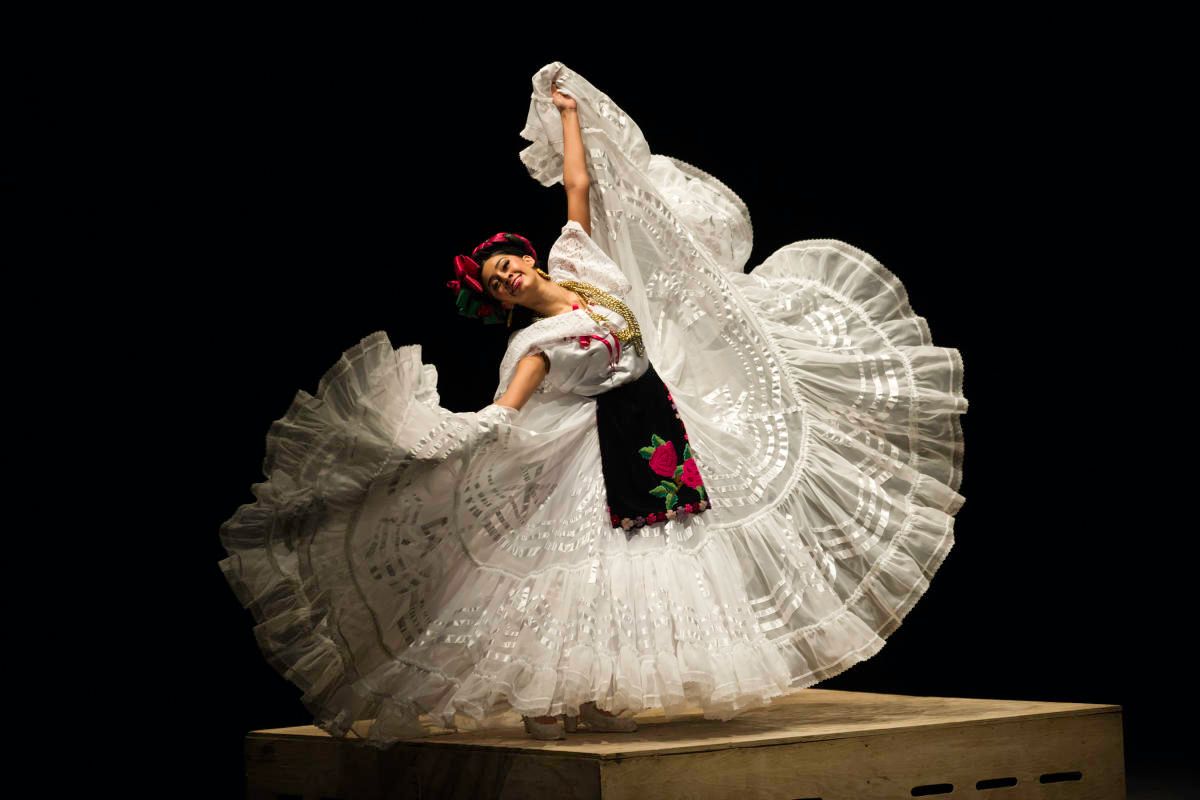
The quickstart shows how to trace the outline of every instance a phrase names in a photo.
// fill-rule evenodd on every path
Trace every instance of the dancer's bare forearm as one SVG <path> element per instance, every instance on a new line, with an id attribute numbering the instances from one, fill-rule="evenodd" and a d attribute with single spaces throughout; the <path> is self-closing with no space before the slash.
<path id="1" fill-rule="evenodd" d="M 577 109 L 573 108 L 560 109 L 564 138 L 563 183 L 566 190 L 570 191 L 589 188 L 590 183 L 584 153 L 582 135 Z"/>

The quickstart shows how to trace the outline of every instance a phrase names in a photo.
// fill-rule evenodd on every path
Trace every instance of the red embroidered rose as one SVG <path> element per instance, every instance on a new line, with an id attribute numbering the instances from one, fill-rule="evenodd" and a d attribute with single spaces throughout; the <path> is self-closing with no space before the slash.
<path id="1" fill-rule="evenodd" d="M 673 442 L 651 432 L 651 445 L 639 448 L 639 453 L 655 474 L 665 478 L 647 492 L 662 499 L 665 507 L 665 514 L 660 512 L 646 520 L 651 523 L 664 519 L 674 519 L 676 513 L 683 514 L 704 510 L 705 506 L 692 503 L 680 506 L 682 499 L 679 495 L 685 485 L 689 487 L 704 500 L 707 495 L 698 467 L 694 460 L 689 441 L 684 442 L 682 459 L 680 463 Z"/>
<path id="2" fill-rule="evenodd" d="M 667 441 L 655 448 L 649 462 L 650 467 L 657 475 L 669 477 L 674 475 L 678 461 L 677 456 L 673 442 Z"/>

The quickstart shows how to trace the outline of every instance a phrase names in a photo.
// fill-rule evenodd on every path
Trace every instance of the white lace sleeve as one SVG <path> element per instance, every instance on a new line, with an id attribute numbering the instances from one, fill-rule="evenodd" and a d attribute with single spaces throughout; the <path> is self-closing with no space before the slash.
<path id="1" fill-rule="evenodd" d="M 561 235 L 551 248 L 547 262 L 548 270 L 551 274 L 564 273 L 572 279 L 592 284 L 616 296 L 625 296 L 631 291 L 632 285 L 620 267 L 584 230 L 577 220 L 569 220 L 562 228 Z"/>

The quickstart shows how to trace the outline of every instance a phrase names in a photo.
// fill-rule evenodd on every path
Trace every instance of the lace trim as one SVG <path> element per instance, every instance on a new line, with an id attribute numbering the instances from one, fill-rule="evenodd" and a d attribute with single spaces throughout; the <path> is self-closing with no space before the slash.
<path id="1" fill-rule="evenodd" d="M 617 264 L 584 230 L 577 220 L 569 220 L 562 228 L 562 233 L 549 252 L 547 262 L 549 270 L 562 270 L 585 282 L 592 283 L 613 294 L 623 296 L 632 291 L 632 284 Z"/>

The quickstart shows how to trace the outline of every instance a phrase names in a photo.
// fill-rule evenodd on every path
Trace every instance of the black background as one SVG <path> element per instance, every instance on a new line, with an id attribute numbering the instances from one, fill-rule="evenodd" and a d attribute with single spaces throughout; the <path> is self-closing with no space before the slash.
<path id="1" fill-rule="evenodd" d="M 659 58 L 635 47 L 578 47 L 572 38 L 470 37 L 460 48 L 454 35 L 417 54 L 423 33 L 412 28 L 394 43 L 286 37 L 262 25 L 251 35 L 230 37 L 163 83 L 133 150 L 158 269 L 149 281 L 141 315 L 112 323 L 145 334 L 141 357 L 167 356 L 144 418 L 158 452 L 148 479 L 169 478 L 166 525 L 153 526 L 152 585 L 140 585 L 128 612 L 130 634 L 153 654 L 127 668 L 148 723 L 167 717 L 188 731 L 187 759 L 206 765 L 195 778 L 238 791 L 246 731 L 310 723 L 296 689 L 272 670 L 256 648 L 250 613 L 239 606 L 220 572 L 218 529 L 260 479 L 266 430 L 301 388 L 310 392 L 343 350 L 381 328 L 438 367 L 441 404 L 452 410 L 476 410 L 490 402 L 505 338 L 456 316 L 446 287 L 453 257 L 500 229 L 521 231 L 543 253 L 566 220 L 563 188 L 538 186 L 517 159 L 535 71 L 558 59 L 610 96 L 641 128 L 653 152 L 676 156 L 718 177 L 746 200 L 755 226 L 751 268 L 784 244 L 808 238 L 838 238 L 869 252 L 900 277 L 938 345 L 959 348 L 965 361 L 965 506 L 956 518 L 956 545 L 929 590 L 881 653 L 817 687 L 886 693 L 1122 704 L 1130 769 L 1179 751 L 1180 701 L 1192 607 L 1169 575 L 1182 565 L 1182 525 L 1146 444 L 1171 439 L 1171 430 L 1139 404 L 1173 382 L 1154 366 L 1162 352 L 1160 306 L 1138 279 L 1164 267 L 1150 231 L 1131 221 L 1146 197 L 1125 187 L 1128 143 L 1112 125 L 1112 109 L 1139 96 L 1104 59 L 1057 58 L 1035 40 L 985 47 L 976 42 L 896 51 L 867 62 L 848 44 L 810 36 L 792 50 L 680 45 Z"/>

